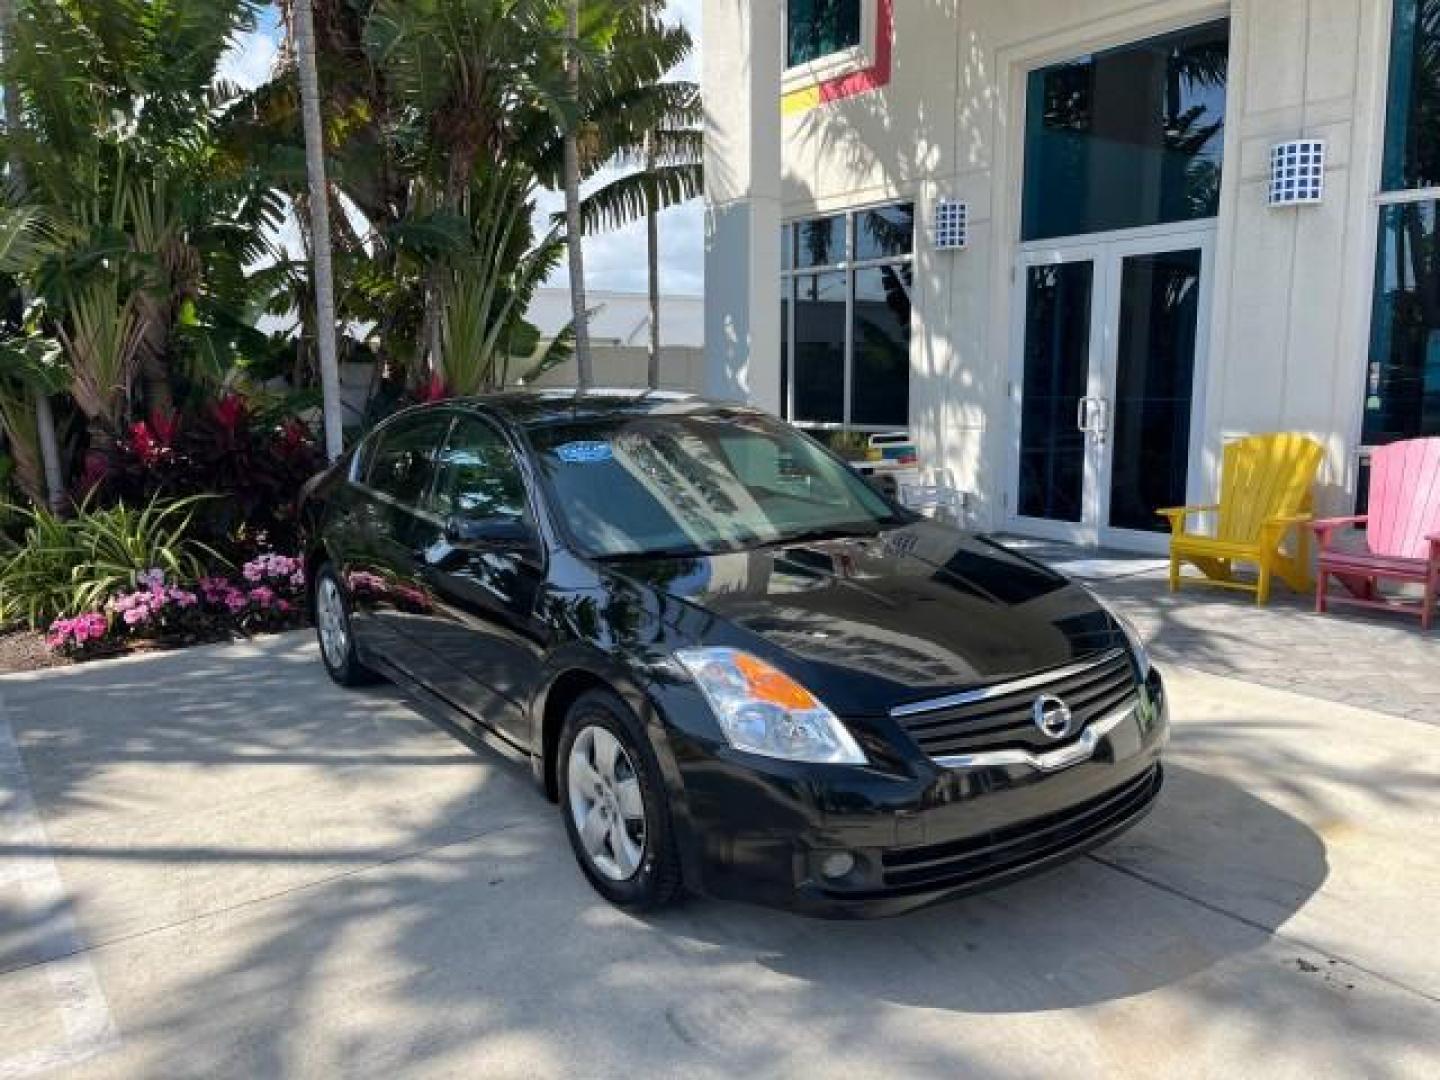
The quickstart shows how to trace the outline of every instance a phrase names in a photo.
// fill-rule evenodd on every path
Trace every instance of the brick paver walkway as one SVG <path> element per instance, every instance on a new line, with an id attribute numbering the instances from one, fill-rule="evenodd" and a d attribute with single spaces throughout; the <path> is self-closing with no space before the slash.
<path id="1" fill-rule="evenodd" d="M 1313 596 L 1294 596 L 1279 585 L 1269 607 L 1259 608 L 1249 596 L 1197 585 L 1169 594 L 1163 560 L 1033 541 L 1006 539 L 1006 543 L 1084 582 L 1139 626 L 1155 658 L 1222 675 L 1440 725 L 1440 631 L 1422 635 L 1417 620 L 1380 613 L 1347 612 L 1321 617 L 1312 612 Z"/>

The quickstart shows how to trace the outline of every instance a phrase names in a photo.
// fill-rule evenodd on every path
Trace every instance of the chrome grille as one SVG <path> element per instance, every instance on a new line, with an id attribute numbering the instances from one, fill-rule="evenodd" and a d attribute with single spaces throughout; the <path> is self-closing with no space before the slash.
<path id="1" fill-rule="evenodd" d="M 1001 749 L 1050 750 L 1059 745 L 1037 731 L 1030 712 L 1036 697 L 1042 694 L 1058 697 L 1068 705 L 1074 717 L 1074 736 L 1079 736 L 1088 725 L 1136 702 L 1137 689 L 1133 664 L 1124 649 L 1072 665 L 930 701 L 899 706 L 890 713 L 925 752 L 933 758 Z"/>

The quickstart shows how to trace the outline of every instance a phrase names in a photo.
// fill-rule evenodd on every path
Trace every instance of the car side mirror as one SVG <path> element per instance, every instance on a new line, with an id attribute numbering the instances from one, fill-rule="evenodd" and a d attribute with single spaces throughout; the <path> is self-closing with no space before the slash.
<path id="1" fill-rule="evenodd" d="M 523 519 L 504 517 L 469 517 L 461 515 L 453 515 L 444 522 L 444 538 L 448 544 L 458 549 L 481 552 L 520 554 L 532 554 L 539 548 L 535 531 Z"/>

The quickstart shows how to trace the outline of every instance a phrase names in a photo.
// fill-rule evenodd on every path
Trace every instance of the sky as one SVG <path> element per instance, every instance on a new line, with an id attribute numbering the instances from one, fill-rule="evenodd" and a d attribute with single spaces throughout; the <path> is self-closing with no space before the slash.
<path id="1" fill-rule="evenodd" d="M 662 293 L 699 296 L 703 290 L 703 208 L 699 199 L 684 206 L 665 211 L 660 217 L 660 284 Z M 647 289 L 644 222 L 638 222 L 623 230 L 587 237 L 584 243 L 586 286 L 591 291 L 643 292 Z M 278 51 L 279 31 L 275 11 L 267 9 L 256 31 L 240 38 L 222 60 L 221 77 L 250 88 L 266 80 Z M 699 81 L 700 0 L 668 0 L 671 15 L 689 28 L 696 41 L 696 53 L 678 73 L 681 78 Z M 563 208 L 563 198 L 547 193 L 542 199 L 541 212 L 547 214 Z M 568 285 L 568 271 L 563 265 L 547 284 L 558 287 Z"/>

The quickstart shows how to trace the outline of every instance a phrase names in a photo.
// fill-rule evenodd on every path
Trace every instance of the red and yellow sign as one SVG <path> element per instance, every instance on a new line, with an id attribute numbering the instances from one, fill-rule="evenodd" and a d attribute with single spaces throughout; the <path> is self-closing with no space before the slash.
<path id="1" fill-rule="evenodd" d="M 873 52 L 874 62 L 867 68 L 831 78 L 784 94 L 782 98 L 782 114 L 787 116 L 806 112 L 818 106 L 882 88 L 891 81 L 893 44 L 893 0 L 877 0 L 877 38 Z"/>

